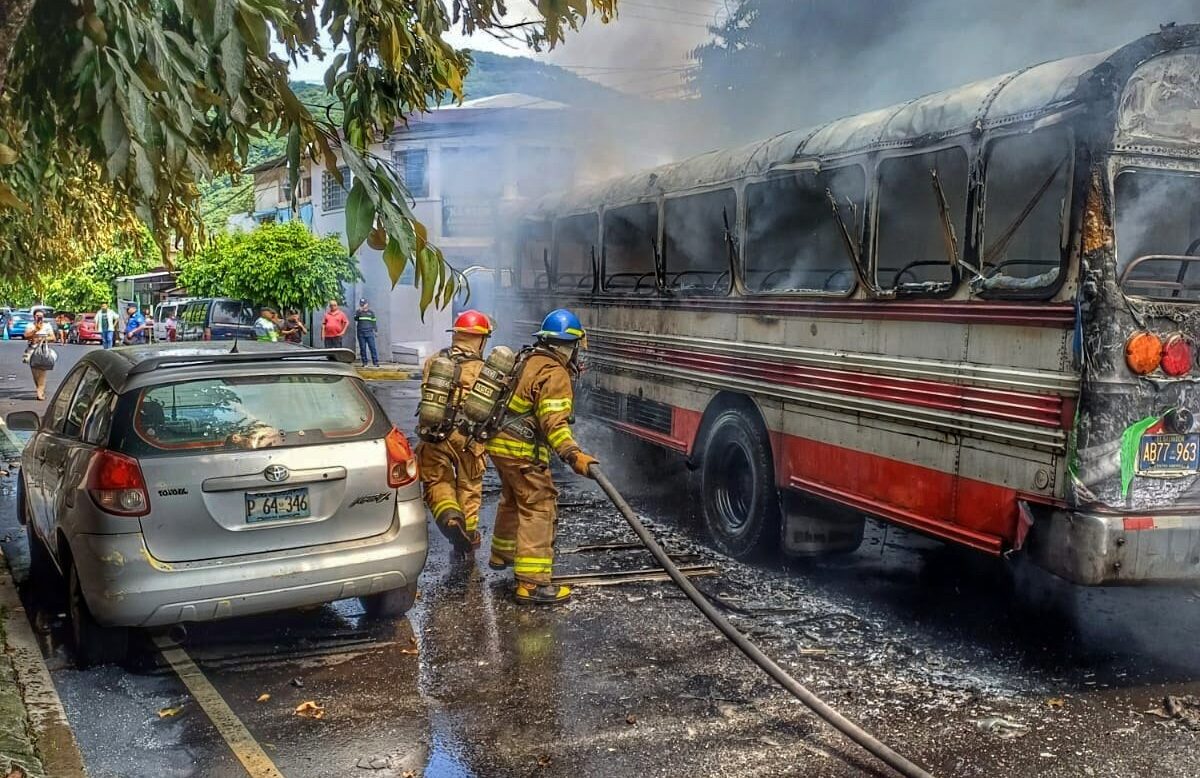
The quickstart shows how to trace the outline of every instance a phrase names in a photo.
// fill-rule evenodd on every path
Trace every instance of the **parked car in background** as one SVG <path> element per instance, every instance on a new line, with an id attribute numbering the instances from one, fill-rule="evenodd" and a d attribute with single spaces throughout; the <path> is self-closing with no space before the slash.
<path id="1" fill-rule="evenodd" d="M 20 309 L 11 311 L 7 320 L 7 326 L 10 338 L 15 339 L 20 338 L 24 336 L 25 328 L 32 322 L 33 316 L 31 311 L 27 309 Z"/>
<path id="2" fill-rule="evenodd" d="M 177 300 L 160 303 L 155 306 L 153 313 L 154 327 L 154 337 L 156 341 L 164 342 L 170 340 L 167 325 L 169 318 L 173 316 L 177 320 L 183 309 L 187 304 L 188 300 Z"/>
<path id="3" fill-rule="evenodd" d="M 359 597 L 369 616 L 398 616 L 411 607 L 427 551 L 427 533 L 414 453 L 352 367 L 347 351 L 306 349 L 288 344 L 247 342 L 231 353 L 228 344 L 160 344 L 88 352 L 65 378 L 42 419 L 28 410 L 7 415 L 10 429 L 34 431 L 23 452 L 17 492 L 18 517 L 29 539 L 31 590 L 39 597 L 65 588 L 77 663 L 82 666 L 120 660 L 127 652 L 131 629 L 228 618 Z"/>
<path id="4" fill-rule="evenodd" d="M 255 339 L 253 324 L 257 316 L 253 307 L 249 302 L 223 298 L 199 298 L 186 302 L 178 316 L 178 340 L 210 340 Z"/>
<path id="5" fill-rule="evenodd" d="M 94 343 L 100 343 L 102 339 L 96 325 L 94 312 L 76 315 L 68 335 L 68 342 L 73 344 Z"/>

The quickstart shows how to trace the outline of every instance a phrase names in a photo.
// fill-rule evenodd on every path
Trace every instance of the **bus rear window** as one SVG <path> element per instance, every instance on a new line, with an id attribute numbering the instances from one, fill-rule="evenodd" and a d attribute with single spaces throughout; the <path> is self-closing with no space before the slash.
<path id="1" fill-rule="evenodd" d="M 1124 170 L 1115 181 L 1115 202 L 1118 275 L 1126 292 L 1156 298 L 1194 301 L 1200 299 L 1200 259 L 1189 259 L 1200 256 L 1200 175 L 1139 170 Z"/>
<path id="2" fill-rule="evenodd" d="M 354 379 L 344 376 L 304 375 L 253 376 L 196 380 L 143 388 L 134 411 L 134 428 L 140 440 L 157 450 L 240 450 L 311 445 L 355 437 L 369 430 L 375 418 L 375 410 Z"/>

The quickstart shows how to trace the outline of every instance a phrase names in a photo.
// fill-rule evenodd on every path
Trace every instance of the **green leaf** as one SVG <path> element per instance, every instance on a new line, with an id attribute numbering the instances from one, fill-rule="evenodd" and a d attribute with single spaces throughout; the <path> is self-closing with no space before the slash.
<path id="1" fill-rule="evenodd" d="M 351 188 L 346 204 L 346 221 L 348 250 L 353 255 L 368 236 L 373 226 L 376 210 L 361 179 L 356 177 Z"/>
<path id="2" fill-rule="evenodd" d="M 397 285 L 408 263 L 408 254 L 399 242 L 394 239 L 389 239 L 383 253 L 383 260 L 388 272 L 392 287 Z"/>

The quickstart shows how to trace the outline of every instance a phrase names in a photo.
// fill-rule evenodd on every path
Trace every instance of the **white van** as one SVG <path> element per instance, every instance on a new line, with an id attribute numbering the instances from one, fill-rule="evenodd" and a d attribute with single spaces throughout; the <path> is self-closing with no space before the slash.
<path id="1" fill-rule="evenodd" d="M 171 317 L 178 318 L 180 312 L 186 304 L 187 300 L 173 300 L 155 305 L 153 316 L 154 320 L 153 329 L 154 340 L 158 342 L 165 342 L 169 340 L 167 329 L 167 319 Z"/>

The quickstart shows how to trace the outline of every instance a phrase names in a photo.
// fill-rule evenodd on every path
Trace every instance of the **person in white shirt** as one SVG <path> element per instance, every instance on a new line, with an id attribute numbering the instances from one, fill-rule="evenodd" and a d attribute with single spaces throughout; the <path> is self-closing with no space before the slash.
<path id="1" fill-rule="evenodd" d="M 39 311 L 34 314 L 34 320 L 26 326 L 24 337 L 27 342 L 27 352 L 31 352 L 38 345 L 54 341 L 55 333 L 53 325 L 46 320 L 43 312 Z M 40 401 L 44 401 L 47 369 L 30 366 L 36 392 L 36 398 Z"/>

